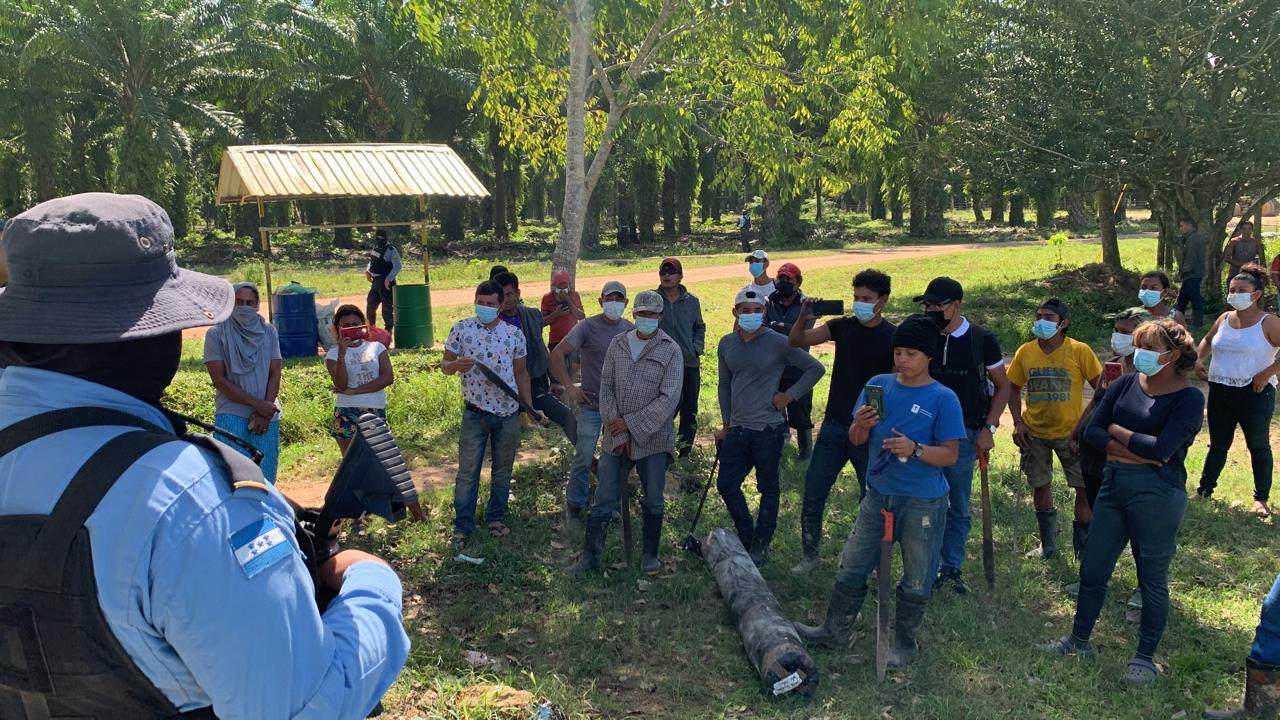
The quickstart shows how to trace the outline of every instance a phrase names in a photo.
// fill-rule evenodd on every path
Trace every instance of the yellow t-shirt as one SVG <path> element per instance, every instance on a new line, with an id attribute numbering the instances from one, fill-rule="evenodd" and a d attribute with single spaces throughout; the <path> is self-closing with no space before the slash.
<path id="1" fill-rule="evenodd" d="M 1033 436 L 1042 439 L 1061 439 L 1069 437 L 1083 410 L 1083 388 L 1085 383 L 1099 376 L 1102 370 L 1101 364 L 1090 347 L 1067 336 L 1063 345 L 1047 355 L 1035 339 L 1019 347 L 1007 371 L 1010 382 L 1025 389 L 1022 418 Z"/>

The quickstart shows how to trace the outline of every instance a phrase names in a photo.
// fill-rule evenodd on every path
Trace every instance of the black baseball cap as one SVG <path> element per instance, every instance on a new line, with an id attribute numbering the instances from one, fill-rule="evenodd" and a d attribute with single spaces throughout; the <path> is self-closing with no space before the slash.
<path id="1" fill-rule="evenodd" d="M 958 301 L 963 299 L 963 289 L 959 282 L 946 276 L 935 278 L 929 282 L 924 294 L 914 297 L 913 302 L 917 303 L 940 304 L 952 301 Z"/>
<path id="2" fill-rule="evenodd" d="M 1052 298 L 1040 304 L 1039 309 L 1048 310 L 1056 314 L 1064 321 L 1069 319 L 1069 309 L 1066 303 L 1062 300 L 1058 298 Z"/>

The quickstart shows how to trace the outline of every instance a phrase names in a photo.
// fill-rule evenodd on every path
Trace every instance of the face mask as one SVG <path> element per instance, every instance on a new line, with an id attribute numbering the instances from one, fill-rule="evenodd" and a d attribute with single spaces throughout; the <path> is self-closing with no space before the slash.
<path id="1" fill-rule="evenodd" d="M 1058 333 L 1058 325 L 1052 321 L 1044 320 L 1037 320 L 1033 323 L 1032 330 L 1033 335 L 1039 339 L 1044 340 L 1048 340 Z"/>
<path id="2" fill-rule="evenodd" d="M 614 301 L 603 302 L 603 314 L 609 319 L 615 321 L 622 317 L 626 302 Z"/>
<path id="3" fill-rule="evenodd" d="M 1227 297 L 1227 302 L 1235 309 L 1239 311 L 1247 309 L 1254 304 L 1252 293 L 1230 293 Z"/>
<path id="4" fill-rule="evenodd" d="M 487 325 L 497 319 L 498 313 L 498 309 L 493 307 L 478 305 L 475 306 L 475 315 L 481 324 Z"/>
<path id="5" fill-rule="evenodd" d="M 257 312 L 256 308 L 248 306 L 236 306 L 232 312 L 232 318 L 235 323 L 241 327 L 246 329 L 254 327 L 257 323 L 260 317 Z"/>
<path id="6" fill-rule="evenodd" d="M 1113 350 L 1117 355 L 1124 356 L 1132 355 L 1134 351 L 1133 339 L 1131 335 L 1117 332 L 1113 332 L 1111 339 L 1111 345 Z"/>
<path id="7" fill-rule="evenodd" d="M 1162 298 L 1162 291 L 1145 289 L 1138 292 L 1138 298 L 1143 306 L 1149 308 L 1154 306 L 1160 302 Z"/>
<path id="8" fill-rule="evenodd" d="M 749 270 L 750 274 L 754 277 L 758 277 L 762 275 L 764 271 L 764 267 L 763 263 L 754 262 L 749 264 Z"/>
<path id="9" fill-rule="evenodd" d="M 763 320 L 763 313 L 749 313 L 738 316 L 738 323 L 740 328 L 749 333 L 753 333 L 761 327 Z"/>
<path id="10" fill-rule="evenodd" d="M 1167 364 L 1160 364 L 1159 359 L 1161 353 L 1155 351 L 1144 349 L 1135 349 L 1134 354 L 1134 366 L 1137 371 L 1148 376 L 1154 375 L 1160 372 Z"/>
<path id="11" fill-rule="evenodd" d="M 795 285 L 789 282 L 778 282 L 774 284 L 777 291 L 782 297 L 792 297 L 795 293 L 796 290 Z"/>
<path id="12" fill-rule="evenodd" d="M 945 317 L 945 310 L 930 310 L 925 313 L 933 323 L 937 326 L 940 331 L 944 329 L 949 324 L 949 320 Z"/>
<path id="13" fill-rule="evenodd" d="M 873 320 L 875 316 L 875 304 L 855 300 L 853 307 L 854 314 L 857 319 L 864 324 Z"/>
<path id="14" fill-rule="evenodd" d="M 654 333 L 658 327 L 659 323 L 659 319 L 646 317 L 636 317 L 634 320 L 635 327 L 639 334 L 644 335 L 650 335 Z"/>

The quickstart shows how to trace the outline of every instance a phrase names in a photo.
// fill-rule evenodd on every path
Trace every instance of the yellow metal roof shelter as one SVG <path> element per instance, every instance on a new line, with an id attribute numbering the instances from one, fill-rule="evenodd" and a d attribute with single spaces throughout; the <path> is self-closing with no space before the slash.
<path id="1" fill-rule="evenodd" d="M 298 225 L 259 228 L 268 295 L 272 293 L 269 233 L 289 229 L 327 229 L 373 227 L 417 227 L 422 247 L 427 324 L 425 341 L 430 344 L 429 262 L 427 248 L 426 196 L 473 198 L 488 197 L 488 191 L 451 147 L 440 145 L 388 144 L 320 144 L 308 145 L 228 146 L 222 158 L 217 189 L 217 204 L 257 203 L 261 219 L 265 202 L 382 197 L 418 197 L 419 218 L 413 221 L 354 224 Z"/>

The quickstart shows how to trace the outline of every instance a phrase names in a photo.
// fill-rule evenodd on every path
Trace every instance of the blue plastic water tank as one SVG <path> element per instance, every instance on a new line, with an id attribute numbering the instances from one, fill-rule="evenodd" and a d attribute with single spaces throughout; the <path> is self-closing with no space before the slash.
<path id="1" fill-rule="evenodd" d="M 272 320 L 278 332 L 282 358 L 313 357 L 317 354 L 318 338 L 315 309 L 315 295 L 307 294 L 272 295 Z"/>

